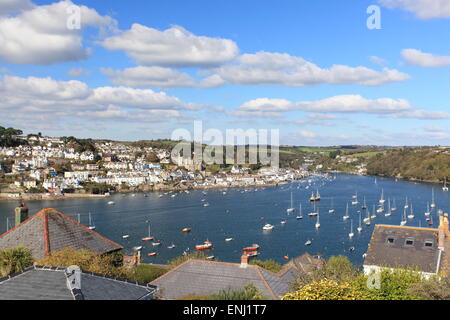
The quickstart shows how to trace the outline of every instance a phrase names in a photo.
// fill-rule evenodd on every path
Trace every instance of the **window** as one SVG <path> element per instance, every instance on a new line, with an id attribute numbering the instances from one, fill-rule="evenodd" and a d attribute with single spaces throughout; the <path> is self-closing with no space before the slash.
<path id="1" fill-rule="evenodd" d="M 424 245 L 424 246 L 428 248 L 432 248 L 434 244 L 434 241 L 432 240 L 425 240 Z"/>
<path id="2" fill-rule="evenodd" d="M 395 238 L 391 236 L 387 238 L 386 243 L 389 244 L 394 244 L 395 240 Z"/>
<path id="3" fill-rule="evenodd" d="M 412 238 L 407 238 L 405 241 L 405 246 L 413 246 L 414 244 L 414 239 Z"/>

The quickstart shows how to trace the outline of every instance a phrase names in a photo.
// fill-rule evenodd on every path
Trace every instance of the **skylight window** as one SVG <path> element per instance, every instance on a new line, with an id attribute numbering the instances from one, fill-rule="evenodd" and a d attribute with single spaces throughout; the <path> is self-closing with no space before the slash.
<path id="1" fill-rule="evenodd" d="M 395 238 L 393 237 L 388 237 L 386 241 L 387 244 L 394 244 L 395 240 Z"/>
<path id="2" fill-rule="evenodd" d="M 432 248 L 434 244 L 434 241 L 432 240 L 425 240 L 424 245 L 425 247 Z"/>
<path id="3" fill-rule="evenodd" d="M 412 238 L 407 238 L 405 241 L 405 246 L 413 246 L 414 244 L 414 239 Z"/>

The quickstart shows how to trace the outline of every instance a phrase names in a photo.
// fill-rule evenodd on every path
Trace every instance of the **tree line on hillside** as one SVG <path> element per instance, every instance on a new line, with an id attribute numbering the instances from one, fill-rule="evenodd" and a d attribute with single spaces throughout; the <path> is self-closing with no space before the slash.
<path id="1" fill-rule="evenodd" d="M 367 165 L 367 173 L 370 175 L 375 175 L 396 177 L 406 179 L 437 182 L 450 178 L 450 155 L 444 152 L 437 152 L 430 148 L 405 148 L 403 149 L 389 151 L 384 154 L 379 154 L 369 159 Z"/>

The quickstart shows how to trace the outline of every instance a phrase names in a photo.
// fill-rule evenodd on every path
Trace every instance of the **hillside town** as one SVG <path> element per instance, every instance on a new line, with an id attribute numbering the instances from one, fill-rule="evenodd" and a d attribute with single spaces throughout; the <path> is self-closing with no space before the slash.
<path id="1" fill-rule="evenodd" d="M 283 184 L 308 175 L 304 169 L 260 168 L 256 170 L 236 165 L 222 168 L 213 172 L 201 164 L 195 164 L 193 160 L 180 157 L 171 160 L 170 149 L 150 147 L 138 147 L 116 142 L 93 142 L 93 150 L 86 150 L 60 138 L 32 135 L 22 139 L 28 143 L 10 147 L 0 147 L 0 173 L 2 173 L 1 192 L 2 197 L 14 198 L 29 194 L 34 196 L 41 195 L 48 197 L 66 195 L 85 195 L 89 194 L 104 195 L 114 191 L 121 192 L 129 192 L 177 189 L 243 187 L 252 187 Z"/>

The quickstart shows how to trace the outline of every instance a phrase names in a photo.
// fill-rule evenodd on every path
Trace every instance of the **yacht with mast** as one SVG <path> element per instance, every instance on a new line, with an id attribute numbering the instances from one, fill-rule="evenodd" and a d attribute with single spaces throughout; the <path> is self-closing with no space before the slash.
<path id="1" fill-rule="evenodd" d="M 436 208 L 435 197 L 434 192 L 434 188 L 432 188 L 432 202 L 430 207 L 433 209 Z"/>
<path id="2" fill-rule="evenodd" d="M 362 226 L 362 215 L 360 211 L 359 216 L 359 225 L 357 229 L 358 232 L 361 233 L 363 229 Z"/>
<path id="3" fill-rule="evenodd" d="M 89 211 L 89 224 L 88 228 L 91 230 L 95 230 L 96 228 L 97 227 L 93 224 L 91 214 Z"/>
<path id="4" fill-rule="evenodd" d="M 348 207 L 348 203 L 347 203 L 345 215 L 343 217 L 344 222 L 345 221 L 349 219 L 350 217 L 349 216 Z"/>
<path id="5" fill-rule="evenodd" d="M 391 212 L 393 212 L 397 211 L 396 202 L 395 204 L 395 199 L 394 197 L 393 202 L 391 209 Z"/>
<path id="6" fill-rule="evenodd" d="M 320 224 L 320 215 L 319 210 L 318 208 L 317 215 L 317 220 L 315 226 L 316 229 L 319 229 L 321 225 Z"/>
<path id="7" fill-rule="evenodd" d="M 148 225 L 148 236 L 141 239 L 141 241 L 146 242 L 153 241 L 154 239 L 155 238 L 151 236 L 150 224 L 149 221 L 146 221 L 146 222 Z"/>
<path id="8" fill-rule="evenodd" d="M 384 204 L 385 203 L 384 194 L 384 189 L 382 189 L 381 197 L 379 201 L 380 204 Z"/>
<path id="9" fill-rule="evenodd" d="M 445 179 L 443 188 L 441 189 L 445 192 L 448 192 L 449 191 L 449 187 L 448 189 L 446 182 L 446 179 Z"/>
<path id="10" fill-rule="evenodd" d="M 354 237 L 353 226 L 353 220 L 351 220 L 351 230 L 349 234 L 349 238 L 353 238 Z"/>
<path id="11" fill-rule="evenodd" d="M 361 207 L 364 211 L 365 210 L 367 209 L 366 198 L 364 195 L 364 199 L 363 206 Z"/>
<path id="12" fill-rule="evenodd" d="M 391 203 L 389 198 L 388 200 L 388 212 L 385 213 L 385 217 L 390 217 L 392 214 Z"/>
<path id="13" fill-rule="evenodd" d="M 328 212 L 331 214 L 335 213 L 334 204 L 334 198 L 332 198 L 331 201 L 331 206 Z"/>
<path id="14" fill-rule="evenodd" d="M 431 215 L 430 204 L 428 201 L 427 206 L 427 211 L 423 214 L 427 217 L 429 217 Z"/>
<path id="15" fill-rule="evenodd" d="M 299 215 L 295 218 L 298 220 L 299 220 L 303 219 L 302 208 L 301 202 L 299 205 Z"/>
<path id="16" fill-rule="evenodd" d="M 356 205 L 359 204 L 358 198 L 358 194 L 356 191 L 356 195 L 353 196 L 354 201 L 353 199 L 352 204 L 352 205 Z"/>
<path id="17" fill-rule="evenodd" d="M 408 219 L 414 219 L 415 215 L 414 217 L 413 206 L 411 202 L 410 210 L 410 214 L 408 215 Z"/>
<path id="18" fill-rule="evenodd" d="M 408 197 L 406 197 L 405 202 L 404 209 L 408 209 L 409 208 Z"/>
<path id="19" fill-rule="evenodd" d="M 404 208 L 404 210 L 401 223 L 400 224 L 401 226 L 405 226 L 407 222 L 406 212 L 407 208 Z"/>
<path id="20" fill-rule="evenodd" d="M 287 210 L 287 214 L 289 215 L 294 212 L 295 212 L 295 209 L 293 203 L 293 193 L 291 190 L 291 201 L 290 206 Z"/>

